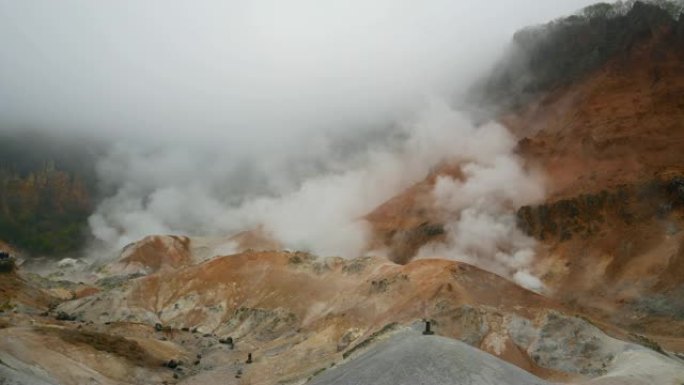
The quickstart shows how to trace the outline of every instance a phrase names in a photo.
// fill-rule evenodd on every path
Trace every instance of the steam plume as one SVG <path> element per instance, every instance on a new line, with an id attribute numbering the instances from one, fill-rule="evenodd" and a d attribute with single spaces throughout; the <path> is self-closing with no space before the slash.
<path id="1" fill-rule="evenodd" d="M 591 0 L 536 1 L 512 0 L 477 2 L 437 0 L 400 2 L 390 0 L 327 2 L 307 0 L 194 1 L 128 0 L 94 3 L 87 0 L 0 2 L 0 40 L 4 54 L 0 66 L 0 111 L 3 127 L 26 125 L 58 134 L 65 132 L 98 137 L 110 147 L 96 165 L 103 198 L 89 223 L 94 237 L 112 249 L 152 233 L 223 234 L 261 225 L 290 247 L 308 249 L 321 254 L 359 255 L 368 234 L 360 217 L 393 194 L 424 177 L 430 168 L 444 159 L 461 158 L 470 175 L 468 181 L 440 180 L 434 195 L 448 214 L 460 218 L 449 225 L 451 244 L 463 244 L 465 221 L 503 227 L 493 241 L 497 245 L 508 229 L 515 240 L 510 247 L 491 247 L 523 261 L 528 240 L 512 231 L 510 213 L 536 183 L 512 155 L 513 139 L 496 126 L 475 128 L 466 118 L 448 108 L 505 47 L 514 31 L 526 25 L 543 22 L 589 4 Z M 456 252 L 444 256 L 462 258 L 478 255 L 457 247 Z M 427 94 L 448 102 L 431 102 L 423 108 Z M 487 203 L 475 199 L 478 194 L 489 196 Z M 509 273 L 523 270 L 505 267 Z"/>

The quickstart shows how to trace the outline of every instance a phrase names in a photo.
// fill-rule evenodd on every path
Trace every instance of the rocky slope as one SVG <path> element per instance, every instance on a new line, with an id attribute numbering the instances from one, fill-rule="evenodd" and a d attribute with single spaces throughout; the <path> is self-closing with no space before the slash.
<path id="1" fill-rule="evenodd" d="M 610 57 L 604 65 L 568 86 L 553 90 L 533 105 L 506 116 L 503 121 L 521 137 L 519 150 L 529 163 L 543 168 L 547 176 L 550 195 L 546 204 L 521 208 L 518 212 L 520 226 L 541 242 L 542 263 L 547 265 L 545 280 L 564 302 L 605 310 L 606 318 L 633 329 L 667 335 L 682 335 L 680 294 L 683 282 L 680 274 L 682 262 L 682 190 L 684 155 L 680 150 L 684 139 L 684 80 L 680 71 L 684 58 L 684 17 L 675 22 L 648 6 L 640 5 L 627 14 L 632 19 L 642 14 L 643 25 L 648 27 L 627 48 Z"/>
<path id="2" fill-rule="evenodd" d="M 0 372 L 17 384 L 40 383 L 164 383 L 198 384 L 211 383 L 262 384 L 291 383 L 329 383 L 350 368 L 367 366 L 376 361 L 409 367 L 422 363 L 401 363 L 428 348 L 404 328 L 423 329 L 423 320 L 428 319 L 439 337 L 426 345 L 435 356 L 424 355 L 425 364 L 440 367 L 453 360 L 454 368 L 471 365 L 477 359 L 483 366 L 505 368 L 484 377 L 481 382 L 516 376 L 541 384 L 545 380 L 579 383 L 607 383 L 630 377 L 636 384 L 667 383 L 658 381 L 684 380 L 684 365 L 676 358 L 684 341 L 673 337 L 667 350 L 647 337 L 592 320 L 552 300 L 519 287 L 501 277 L 458 262 L 442 260 L 419 260 L 401 266 L 381 258 L 318 258 L 303 252 L 246 252 L 173 267 L 175 259 L 170 257 L 153 273 L 100 280 L 92 291 L 67 286 L 73 295 L 67 300 L 49 295 L 50 287 L 39 281 L 27 281 L 14 273 L 2 281 L 24 286 L 3 292 L 6 305 L 0 315 Z M 150 237 L 131 247 L 138 250 L 179 241 L 174 237 Z M 422 373 L 419 378 L 437 382 L 449 372 Z M 114 265 L 131 257 L 130 247 Z M 444 337 L 462 341 L 470 347 L 445 341 Z M 664 370 L 654 374 L 649 365 L 657 365 Z M 417 379 L 410 372 L 404 383 Z M 191 260 L 202 259 L 190 252 Z M 644 367 L 624 365 L 642 363 Z"/>
<path id="3" fill-rule="evenodd" d="M 682 244 L 684 154 L 681 150 L 684 139 L 684 79 L 681 70 L 684 59 L 684 18 L 677 18 L 657 6 L 638 2 L 612 17 L 576 16 L 522 32 L 516 38 L 523 47 L 524 68 L 509 65 L 484 86 L 489 99 L 520 97 L 524 102 L 501 106 L 504 112 L 498 119 L 518 137 L 517 152 L 529 168 L 541 170 L 546 179 L 547 200 L 539 205 L 516 208 L 519 228 L 538 241 L 535 269 L 554 298 L 577 309 L 599 314 L 606 320 L 638 332 L 665 336 L 682 334 Z M 457 165 L 449 164 L 437 168 L 429 177 L 381 206 L 367 217 L 374 230 L 375 247 L 386 247 L 392 260 L 406 264 L 424 244 L 443 242 L 445 218 L 433 205 L 435 180 L 440 174 L 462 179 Z M 528 82 L 526 87 L 505 80 L 516 76 Z M 564 73 L 558 69 L 574 66 Z M 600 57 L 591 56 L 599 49 Z"/>
<path id="4" fill-rule="evenodd" d="M 388 340 L 378 343 L 362 355 L 351 361 L 324 373 L 315 379 L 311 384 L 333 384 L 337 385 L 350 384 L 424 384 L 428 385 L 459 384 L 468 385 L 479 384 L 506 385 L 521 384 L 540 385 L 549 383 L 536 378 L 514 366 L 501 362 L 486 354 L 465 344 L 446 338 L 434 336 L 422 336 L 417 331 L 403 331 L 394 334 Z M 396 376 L 384 376 L 388 372 L 396 372 Z"/>
<path id="5" fill-rule="evenodd" d="M 495 81 L 492 99 L 516 97 L 514 102 L 498 106 L 499 120 L 518 137 L 517 152 L 527 167 L 542 170 L 546 176 L 547 200 L 537 205 L 510 208 L 520 229 L 537 242 L 534 270 L 545 284 L 542 294 L 523 289 L 508 279 L 461 262 L 433 259 L 413 259 L 420 247 L 446 239 L 445 214 L 434 205 L 433 189 L 439 175 L 464 179 L 459 163 L 438 164 L 429 176 L 364 216 L 374 233 L 368 250 L 386 250 L 391 260 L 374 256 L 353 259 L 321 258 L 302 252 L 277 251 L 282 247 L 259 228 L 224 238 L 193 238 L 181 236 L 151 236 L 125 247 L 118 259 L 89 270 L 66 260 L 48 280 L 21 269 L 0 272 L 0 384 L 137 384 L 160 383 L 196 384 L 217 383 L 240 384 L 452 383 L 579 384 L 684 384 L 684 281 L 684 152 L 684 76 L 684 21 L 656 7 L 638 2 L 634 7 L 609 17 L 595 9 L 580 19 L 571 19 L 551 25 L 559 33 L 540 43 L 530 31 L 517 35 L 527 45 L 528 69 L 539 76 L 530 83 L 509 88 Z M 420 336 L 424 320 L 429 320 L 437 336 Z M 553 39 L 572 37 L 565 46 Z"/>

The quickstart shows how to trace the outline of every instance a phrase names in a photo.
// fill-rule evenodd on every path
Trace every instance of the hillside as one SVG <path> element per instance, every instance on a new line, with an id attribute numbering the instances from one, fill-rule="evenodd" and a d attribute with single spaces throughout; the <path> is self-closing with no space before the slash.
<path id="1" fill-rule="evenodd" d="M 215 258 L 178 269 L 163 268 L 151 275 L 111 276 L 95 284 L 98 289 L 86 291 L 82 288 L 70 288 L 73 298 L 38 315 L 44 305 L 25 302 L 24 297 L 10 296 L 10 306 L 22 311 L 0 313 L 0 359 L 18 376 L 22 373 L 35 381 L 77 383 L 91 370 L 102 383 L 144 383 L 149 380 L 194 384 L 222 382 L 244 384 L 304 383 L 311 378 L 316 384 L 330 381 L 326 368 L 342 366 L 329 370 L 334 379 L 348 367 L 368 367 L 374 360 L 393 361 L 391 350 L 422 352 L 422 343 L 406 334 L 405 327 L 422 330 L 424 319 L 429 319 L 439 337 L 427 344 L 437 360 L 426 365 L 445 366 L 438 353 L 439 349 L 455 354 L 456 365 L 480 365 L 505 370 L 493 372 L 490 379 L 514 376 L 533 379 L 515 366 L 547 380 L 582 383 L 627 375 L 642 378 L 644 384 L 684 377 L 684 365 L 651 349 L 659 345 L 647 337 L 627 332 L 573 313 L 560 304 L 519 287 L 498 276 L 461 263 L 442 260 L 422 260 L 399 266 L 380 258 L 322 259 L 303 253 L 273 252 L 248 252 Z M 668 369 L 660 373 L 635 368 L 628 374 L 622 373 L 619 364 L 624 361 L 649 363 Z M 663 347 L 678 353 L 684 341 L 670 338 Z M 435 382 L 447 373 L 426 373 L 420 378 Z M 140 250 L 161 240 L 148 239 L 135 246 Z M 244 363 L 251 352 L 253 363 Z M 462 340 L 462 345 L 445 338 Z M 397 363 L 408 356 L 396 356 Z"/>
<path id="2" fill-rule="evenodd" d="M 546 180 L 547 198 L 544 204 L 516 208 L 519 228 L 539 241 L 535 269 L 553 296 L 580 309 L 591 308 L 607 319 L 634 330 L 675 335 L 682 333 L 682 254 L 682 198 L 684 126 L 684 79 L 681 70 L 684 59 L 684 21 L 653 5 L 636 3 L 633 8 L 609 18 L 570 17 L 535 29 L 545 42 L 531 47 L 532 55 L 550 60 L 532 60 L 532 81 L 546 84 L 535 88 L 534 94 L 525 94 L 526 104 L 517 107 L 501 106 L 504 113 L 499 119 L 519 138 L 517 152 L 529 167 L 543 170 Z M 390 248 L 390 257 L 405 264 L 425 244 L 442 242 L 445 219 L 433 206 L 433 191 L 437 175 L 449 175 L 460 178 L 457 164 L 439 168 L 426 179 L 384 204 L 367 217 L 374 227 L 376 243 Z M 588 68 L 581 65 L 585 57 L 614 37 L 609 26 L 629 25 L 616 49 Z M 559 76 L 569 73 L 558 68 L 559 49 L 576 59 L 565 64 L 581 66 L 571 70 L 573 77 L 544 81 L 548 71 Z M 490 91 L 491 96 L 521 91 L 505 87 L 505 83 Z M 570 32 L 573 40 L 567 45 L 558 43 L 557 39 L 567 39 Z M 489 85 L 496 84 L 501 74 L 496 71 Z M 581 39 L 577 38 L 576 28 L 587 30 Z M 507 69 L 511 75 L 520 69 L 514 66 Z"/>
<path id="3" fill-rule="evenodd" d="M 117 258 L 83 267 L 68 259 L 48 269 L 49 279 L 20 268 L 0 272 L 0 384 L 213 384 L 498 384 L 652 385 L 684 383 L 684 77 L 684 23 L 679 2 L 597 4 L 573 16 L 523 30 L 514 37 L 512 51 L 476 89 L 476 115 L 492 117 L 512 133 L 515 161 L 543 176 L 545 196 L 531 204 L 502 204 L 513 230 L 530 245 L 529 261 L 518 262 L 540 284 L 530 290 L 519 285 L 514 275 L 486 268 L 510 256 L 505 242 L 468 263 L 428 254 L 449 241 L 450 224 L 466 211 L 449 211 L 437 205 L 436 189 L 441 177 L 464 183 L 471 175 L 457 158 L 433 166 L 428 175 L 361 216 L 371 231 L 364 257 L 324 257 L 286 249 L 261 226 L 224 237 L 150 235 L 123 248 Z M 92 208 L 93 194 L 85 171 L 43 161 L 25 167 L 5 166 L 5 195 L 20 203 L 0 206 L 12 221 L 3 235 L 43 220 L 47 230 L 28 234 L 65 246 L 48 252 L 72 251 L 79 246 L 75 231 Z M 3 237 L 15 246 L 42 245 L 32 237 Z M 428 320 L 435 335 L 421 334 Z M 56 222 L 65 233 L 50 234 Z"/>
<path id="4" fill-rule="evenodd" d="M 548 179 L 549 194 L 547 203 L 518 210 L 519 225 L 542 243 L 542 260 L 548 267 L 546 280 L 566 301 L 599 308 L 615 309 L 606 311 L 613 320 L 637 329 L 652 328 L 658 332 L 677 334 L 681 332 L 681 305 L 678 298 L 683 282 L 680 274 L 682 239 L 681 227 L 683 218 L 681 185 L 684 157 L 680 149 L 684 141 L 684 79 L 680 70 L 684 59 L 684 17 L 675 22 L 647 5 L 636 6 L 626 17 L 642 14 L 650 33 L 642 33 L 628 48 L 609 58 L 603 66 L 586 74 L 582 80 L 550 92 L 533 105 L 504 117 L 503 121 L 521 137 L 519 151 L 529 163 L 544 168 Z M 593 302 L 597 297 L 606 297 L 610 303 Z"/>
<path id="5" fill-rule="evenodd" d="M 11 131 L 0 133 L 0 238 L 30 255 L 62 255 L 79 251 L 85 245 L 87 219 L 94 208 L 96 191 L 94 173 L 94 162 L 92 154 L 97 148 L 81 148 L 77 142 L 69 142 L 68 138 L 57 138 L 29 132 L 21 133 Z"/>
<path id="6" fill-rule="evenodd" d="M 555 20 L 547 24 L 526 28 L 516 33 L 508 53 L 504 59 L 497 64 L 491 74 L 479 82 L 473 90 L 473 100 L 488 106 L 495 106 L 496 112 L 524 109 L 531 103 L 537 102 L 547 94 L 582 80 L 594 72 L 601 70 L 610 61 L 627 54 L 640 42 L 667 35 L 670 43 L 681 39 L 684 32 L 680 15 L 684 12 L 684 3 L 674 0 L 640 1 L 631 0 L 612 3 L 600 3 L 587 7 L 577 14 Z"/>

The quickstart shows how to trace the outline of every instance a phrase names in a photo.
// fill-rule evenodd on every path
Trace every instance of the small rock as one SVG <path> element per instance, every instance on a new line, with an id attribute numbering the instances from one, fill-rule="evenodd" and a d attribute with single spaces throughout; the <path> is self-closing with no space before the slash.
<path id="1" fill-rule="evenodd" d="M 56 318 L 57 320 L 64 321 L 75 321 L 76 319 L 76 317 L 69 314 L 65 312 L 61 311 L 57 314 Z"/>
<path id="2" fill-rule="evenodd" d="M 165 363 L 165 366 L 171 369 L 175 369 L 177 366 L 178 368 L 179 362 L 177 361 L 172 359 Z"/>

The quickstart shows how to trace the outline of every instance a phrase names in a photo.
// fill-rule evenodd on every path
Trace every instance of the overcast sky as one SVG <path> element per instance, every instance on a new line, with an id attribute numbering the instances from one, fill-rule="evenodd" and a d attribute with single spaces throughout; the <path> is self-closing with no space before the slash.
<path id="1" fill-rule="evenodd" d="M 445 0 L 392 1 L 388 0 L 250 0 L 246 1 L 92 0 L 0 0 L 0 116 L 5 120 L 50 130 L 70 129 L 135 137 L 149 136 L 171 140 L 209 138 L 230 141 L 237 151 L 245 145 L 270 146 L 309 130 L 341 130 L 372 125 L 392 118 L 426 94 L 455 93 L 477 74 L 490 65 L 516 29 L 545 21 L 574 12 L 592 1 L 583 0 L 540 1 L 536 0 L 449 1 Z"/>

